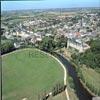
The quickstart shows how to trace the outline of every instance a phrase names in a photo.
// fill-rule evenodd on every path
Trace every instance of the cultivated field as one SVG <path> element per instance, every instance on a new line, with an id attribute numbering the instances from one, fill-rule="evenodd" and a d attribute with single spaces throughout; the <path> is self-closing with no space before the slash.
<path id="1" fill-rule="evenodd" d="M 23 100 L 25 99 L 23 98 L 28 98 L 24 100 L 39 100 L 38 99 L 38 94 L 42 95 L 42 94 L 46 89 L 46 93 L 47 92 L 53 89 L 51 88 L 58 82 L 62 82 L 63 84 L 63 79 L 64 75 L 63 74 L 63 70 L 59 63 L 51 57 L 46 54 L 35 49 L 25 49 L 21 50 L 15 51 L 9 54 L 3 56 L 2 59 L 3 77 L 3 100 Z"/>

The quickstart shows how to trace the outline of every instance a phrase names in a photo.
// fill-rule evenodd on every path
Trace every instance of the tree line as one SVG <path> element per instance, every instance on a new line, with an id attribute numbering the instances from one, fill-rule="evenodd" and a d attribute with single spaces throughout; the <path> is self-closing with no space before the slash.
<path id="1" fill-rule="evenodd" d="M 48 52 L 51 53 L 56 50 L 64 47 L 67 47 L 67 38 L 62 35 L 62 36 L 56 39 L 55 38 L 54 36 L 46 37 L 44 37 L 41 43 L 40 42 L 38 48 L 40 49 Z"/>
<path id="2" fill-rule="evenodd" d="M 90 67 L 94 69 L 96 68 L 100 68 L 100 39 L 95 39 L 97 40 L 92 40 L 89 42 L 87 43 L 89 44 L 91 48 L 84 53 L 78 54 L 73 54 L 72 57 L 77 64 L 80 64 L 78 63 L 83 64 L 84 64 L 88 67 Z"/>

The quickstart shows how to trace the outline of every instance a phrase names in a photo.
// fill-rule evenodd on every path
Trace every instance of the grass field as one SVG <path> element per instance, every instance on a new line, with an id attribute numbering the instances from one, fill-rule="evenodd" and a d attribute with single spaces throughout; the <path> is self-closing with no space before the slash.
<path id="1" fill-rule="evenodd" d="M 99 91 L 100 93 L 100 73 L 99 73 L 94 70 L 90 68 L 82 67 L 81 69 L 83 77 L 84 77 L 85 83 L 86 84 L 87 84 L 92 87 L 93 93 L 94 91 L 98 94 Z M 91 89 L 90 88 L 90 90 L 91 90 Z"/>
<path id="2" fill-rule="evenodd" d="M 42 52 L 38 51 L 34 49 L 27 49 L 25 50 L 21 50 L 15 51 L 9 54 L 3 56 L 2 59 L 3 77 L 3 100 L 23 100 L 23 98 L 27 98 L 27 100 L 37 100 L 37 95 L 44 91 L 44 90 L 49 91 L 58 81 L 63 82 L 63 76 L 64 78 L 63 70 L 60 64 L 53 58 Z"/>

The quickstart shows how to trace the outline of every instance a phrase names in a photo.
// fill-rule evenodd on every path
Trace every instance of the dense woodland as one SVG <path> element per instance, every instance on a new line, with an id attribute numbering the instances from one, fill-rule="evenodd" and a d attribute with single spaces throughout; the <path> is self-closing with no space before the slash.
<path id="1" fill-rule="evenodd" d="M 67 47 L 67 38 L 65 38 L 62 34 L 62 36 L 56 39 L 55 38 L 51 36 L 52 37 L 47 37 L 43 38 L 42 42 L 39 44 L 39 48 L 43 50 L 51 53 L 56 50 L 64 47 Z"/>

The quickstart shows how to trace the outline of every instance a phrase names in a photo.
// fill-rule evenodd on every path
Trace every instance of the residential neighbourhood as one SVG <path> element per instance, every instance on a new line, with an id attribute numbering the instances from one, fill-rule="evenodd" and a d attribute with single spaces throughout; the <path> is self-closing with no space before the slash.
<path id="1" fill-rule="evenodd" d="M 14 39 L 14 37 L 21 38 L 21 40 L 29 39 L 30 42 L 34 44 L 38 41 L 42 41 L 42 39 L 46 36 L 51 36 L 51 35 L 55 37 L 56 38 L 59 34 L 59 37 L 63 35 L 63 36 L 68 38 L 68 45 L 80 51 L 81 51 L 80 49 L 82 48 L 81 45 L 84 44 L 84 49 L 88 49 L 89 47 L 86 43 L 88 40 L 89 42 L 91 38 L 95 38 L 96 36 L 100 36 L 100 29 L 98 23 L 99 25 L 100 18 L 98 13 L 96 11 L 95 13 L 91 12 L 85 12 L 84 14 L 84 11 L 80 13 L 75 13 L 72 15 L 70 15 L 70 14 L 66 16 L 66 15 L 67 14 L 62 12 L 58 13 L 58 16 L 54 16 L 49 19 L 48 16 L 46 20 L 44 20 L 44 17 L 40 19 L 36 18 L 36 17 L 32 19 L 28 19 L 25 21 L 17 23 L 19 24 L 14 24 L 10 30 L 6 29 L 5 27 L 9 27 L 6 25 L 4 28 L 5 29 L 5 33 L 3 34 L 6 38 L 10 39 Z M 77 46 L 77 43 L 79 47 L 75 46 L 75 43 Z M 71 42 L 74 41 L 73 43 Z M 54 23 L 55 21 L 55 25 Z M 43 17 L 43 14 L 42 15 Z"/>

